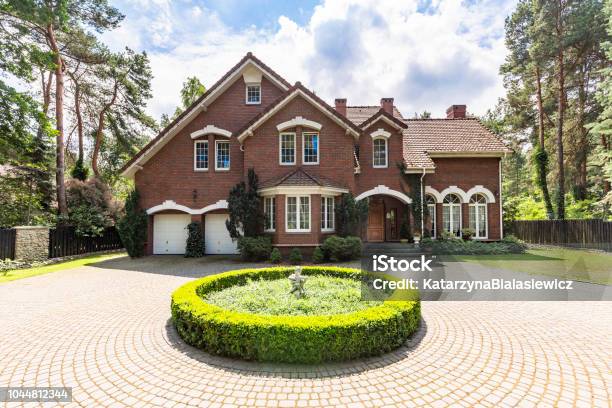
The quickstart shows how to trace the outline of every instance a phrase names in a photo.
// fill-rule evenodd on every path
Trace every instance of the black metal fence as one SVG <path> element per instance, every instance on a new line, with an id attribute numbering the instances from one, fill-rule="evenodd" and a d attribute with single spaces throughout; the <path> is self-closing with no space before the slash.
<path id="1" fill-rule="evenodd" d="M 0 260 L 9 259 L 15 259 L 15 247 L 16 229 L 0 229 Z"/>
<path id="2" fill-rule="evenodd" d="M 612 251 L 612 222 L 606 221 L 599 219 L 592 219 L 588 220 L 547 220 L 527 221 L 519 220 L 512 223 L 512 233 L 526 242 L 537 244 L 567 246 L 571 247 L 596 249 Z"/>
<path id="3" fill-rule="evenodd" d="M 53 258 L 83 254 L 87 253 L 119 249 L 124 248 L 119 236 L 114 226 L 106 229 L 101 237 L 83 237 L 77 235 L 73 227 L 62 227 L 49 230 L 49 258 Z"/>

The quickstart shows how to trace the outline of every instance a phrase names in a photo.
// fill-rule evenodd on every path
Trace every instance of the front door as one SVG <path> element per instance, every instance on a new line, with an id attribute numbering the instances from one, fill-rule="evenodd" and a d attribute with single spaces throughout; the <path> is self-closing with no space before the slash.
<path id="1" fill-rule="evenodd" d="M 398 230 L 397 223 L 398 225 L 397 216 L 397 208 L 392 208 L 387 211 L 386 217 L 386 240 L 389 241 L 399 240 L 398 234 Z"/>
<path id="2" fill-rule="evenodd" d="M 368 216 L 367 237 L 368 242 L 384 242 L 384 203 L 380 200 L 371 200 L 369 204 Z"/>

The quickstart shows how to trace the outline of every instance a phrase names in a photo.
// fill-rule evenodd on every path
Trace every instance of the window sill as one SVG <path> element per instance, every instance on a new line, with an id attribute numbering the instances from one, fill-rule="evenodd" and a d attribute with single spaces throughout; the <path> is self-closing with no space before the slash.
<path id="1" fill-rule="evenodd" d="M 246 105 L 261 105 L 261 101 L 257 102 L 245 102 Z"/>
<path id="2" fill-rule="evenodd" d="M 297 164 L 295 162 L 291 163 L 285 163 L 279 162 L 279 165 L 284 166 L 293 166 Z"/>
<path id="3" fill-rule="evenodd" d="M 317 162 L 304 162 L 301 164 L 306 165 L 318 165 L 321 163 Z"/>
<path id="4" fill-rule="evenodd" d="M 286 233 L 289 234 L 310 234 L 311 232 L 311 230 L 286 230 Z"/>
<path id="5" fill-rule="evenodd" d="M 390 167 L 386 166 L 374 166 L 371 168 L 378 169 L 386 169 Z"/>
<path id="6" fill-rule="evenodd" d="M 222 172 L 230 171 L 230 168 L 215 168 L 215 171 Z"/>
<path id="7" fill-rule="evenodd" d="M 207 168 L 205 169 L 194 169 L 194 172 L 208 172 L 209 169 Z"/>

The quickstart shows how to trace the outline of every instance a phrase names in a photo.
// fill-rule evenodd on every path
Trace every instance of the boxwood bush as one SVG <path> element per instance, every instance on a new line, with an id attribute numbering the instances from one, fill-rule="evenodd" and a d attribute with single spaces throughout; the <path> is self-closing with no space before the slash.
<path id="1" fill-rule="evenodd" d="M 362 247 L 361 239 L 354 236 L 345 237 L 331 236 L 325 240 L 321 247 L 326 259 L 334 262 L 341 261 L 345 261 L 360 258 Z"/>
<path id="2" fill-rule="evenodd" d="M 423 249 L 436 254 L 459 255 L 496 255 L 514 253 L 524 253 L 528 246 L 522 241 L 511 235 L 507 235 L 503 240 L 495 242 L 482 242 L 473 240 L 467 241 L 456 239 L 451 239 L 433 240 L 429 238 L 423 239 L 420 245 Z"/>
<path id="3" fill-rule="evenodd" d="M 286 267 L 238 270 L 206 277 L 189 283 L 177 289 L 172 295 L 171 308 L 173 321 L 180 336 L 189 344 L 213 354 L 248 360 L 310 364 L 328 361 L 340 361 L 386 353 L 402 345 L 411 334 L 417 330 L 420 319 L 420 301 L 387 301 L 380 305 L 352 313 L 333 315 L 293 316 L 275 316 L 235 312 L 207 303 L 205 299 L 206 294 L 236 285 L 244 285 L 248 280 L 266 279 L 270 280 L 285 278 L 294 272 L 294 268 Z M 303 267 L 303 273 L 307 275 L 324 275 L 344 278 L 361 279 L 361 270 L 333 267 L 312 267 Z"/>
<path id="4" fill-rule="evenodd" d="M 238 249 L 243 260 L 248 261 L 263 261 L 269 259 L 273 248 L 271 237 L 267 236 L 259 236 L 257 237 L 242 237 L 238 239 Z"/>

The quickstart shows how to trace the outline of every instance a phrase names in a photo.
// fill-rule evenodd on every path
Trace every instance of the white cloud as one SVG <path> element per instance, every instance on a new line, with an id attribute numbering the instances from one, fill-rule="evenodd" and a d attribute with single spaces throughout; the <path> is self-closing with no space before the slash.
<path id="1" fill-rule="evenodd" d="M 155 78 L 153 82 L 154 97 L 148 109 L 155 117 L 172 112 L 179 101 L 179 90 L 186 76 L 196 75 L 209 87 L 248 51 L 252 52 L 292 83 L 299 80 L 329 102 L 336 97 L 347 97 L 349 104 L 377 104 L 381 97 L 393 97 L 405 116 L 412 116 L 416 111 L 430 110 L 437 116 L 443 116 L 447 105 L 466 102 L 469 112 L 481 114 L 494 105 L 504 91 L 498 71 L 506 52 L 503 37 L 504 17 L 514 8 L 515 0 L 483 0 L 479 1 L 433 0 L 425 7 L 426 1 L 365 0 L 329 0 L 316 7 L 308 23 L 302 26 L 284 16 L 279 16 L 277 28 L 273 30 L 250 27 L 237 31 L 227 27 L 213 10 L 183 2 L 179 4 L 161 0 L 150 2 L 133 0 L 126 3 L 128 16 L 120 29 L 104 35 L 104 39 L 114 48 L 126 45 L 149 53 Z M 129 9 L 139 11 L 130 14 Z"/>

